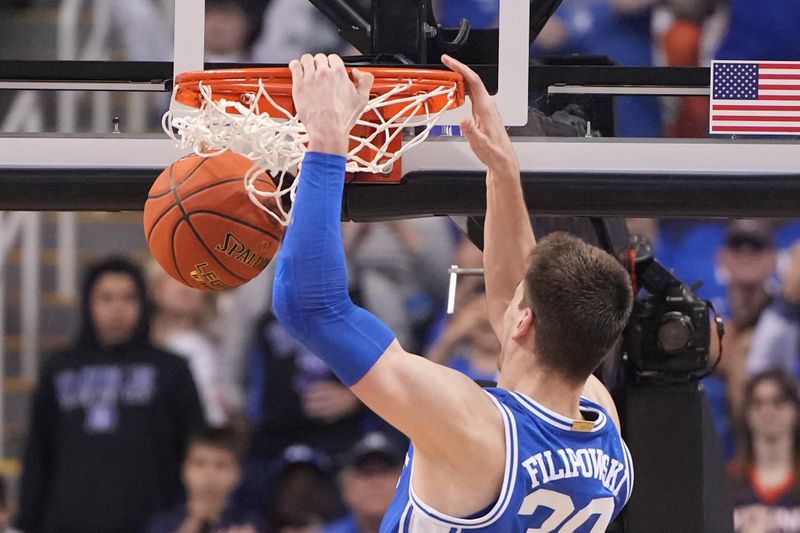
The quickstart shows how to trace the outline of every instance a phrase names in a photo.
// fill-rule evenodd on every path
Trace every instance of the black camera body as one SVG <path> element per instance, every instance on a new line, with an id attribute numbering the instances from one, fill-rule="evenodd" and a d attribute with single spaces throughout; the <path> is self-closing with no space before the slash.
<path id="1" fill-rule="evenodd" d="M 630 322 L 623 336 L 623 355 L 640 376 L 655 375 L 678 378 L 699 375 L 705 371 L 708 365 L 711 338 L 710 305 L 707 301 L 698 298 L 690 287 L 679 280 L 653 257 L 652 248 L 646 241 L 634 239 L 633 246 L 636 253 L 632 275 L 640 287 L 647 291 L 647 295 L 635 301 Z"/>

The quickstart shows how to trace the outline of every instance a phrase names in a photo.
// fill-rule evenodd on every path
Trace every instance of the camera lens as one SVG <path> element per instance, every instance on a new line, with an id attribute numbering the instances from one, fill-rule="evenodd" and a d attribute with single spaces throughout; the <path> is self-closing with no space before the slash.
<path id="1" fill-rule="evenodd" d="M 665 314 L 663 317 L 657 333 L 658 343 L 663 350 L 669 353 L 677 353 L 685 349 L 692 338 L 693 330 L 691 319 L 682 313 L 673 311 Z"/>

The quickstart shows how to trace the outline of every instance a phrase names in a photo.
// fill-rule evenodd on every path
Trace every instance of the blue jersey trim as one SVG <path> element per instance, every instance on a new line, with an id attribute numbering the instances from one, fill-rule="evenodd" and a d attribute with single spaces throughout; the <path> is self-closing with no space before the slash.
<path id="1" fill-rule="evenodd" d="M 625 502 L 624 500 L 623 505 L 627 504 L 632 494 L 634 483 L 634 471 L 632 458 L 628 447 L 624 440 L 620 439 L 622 446 L 625 458 L 626 463 L 627 481 L 627 492 Z"/>
<path id="2" fill-rule="evenodd" d="M 419 511 L 421 516 L 430 520 L 439 525 L 468 529 L 487 527 L 502 517 L 512 498 L 517 475 L 518 449 L 516 422 L 509 408 L 501 403 L 491 394 L 487 393 L 502 415 L 505 428 L 506 448 L 506 462 L 502 490 L 495 505 L 485 516 L 472 519 L 456 518 L 437 511 L 420 500 L 416 495 L 413 489 L 413 460 L 411 465 L 412 471 L 409 480 L 409 499 L 415 510 Z"/>
<path id="3" fill-rule="evenodd" d="M 557 413 L 541 405 L 522 393 L 512 391 L 510 394 L 530 412 L 550 425 L 559 429 L 572 432 L 572 427 L 575 420 Z M 605 426 L 607 422 L 607 417 L 604 411 L 593 403 L 582 398 L 580 406 L 582 411 L 587 411 L 596 413 L 598 417 L 592 429 L 586 433 L 593 433 L 602 430 Z"/>
<path id="4" fill-rule="evenodd" d="M 400 526 L 399 533 L 404 533 L 408 532 L 411 520 L 413 513 L 413 509 L 410 500 L 406 505 L 406 506 L 400 520 Z"/>

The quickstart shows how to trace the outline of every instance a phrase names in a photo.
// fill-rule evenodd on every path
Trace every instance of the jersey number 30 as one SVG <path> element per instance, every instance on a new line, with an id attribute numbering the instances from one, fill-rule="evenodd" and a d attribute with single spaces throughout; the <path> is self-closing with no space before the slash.
<path id="1" fill-rule="evenodd" d="M 528 528 L 526 533 L 572 533 L 587 522 L 593 515 L 598 515 L 596 522 L 590 533 L 600 533 L 605 532 L 613 516 L 614 502 L 612 497 L 597 498 L 592 500 L 580 510 L 576 511 L 574 503 L 571 497 L 565 494 L 546 489 L 538 489 L 524 499 L 519 511 L 520 515 L 532 515 L 541 507 L 551 509 L 552 513 L 539 528 Z"/>

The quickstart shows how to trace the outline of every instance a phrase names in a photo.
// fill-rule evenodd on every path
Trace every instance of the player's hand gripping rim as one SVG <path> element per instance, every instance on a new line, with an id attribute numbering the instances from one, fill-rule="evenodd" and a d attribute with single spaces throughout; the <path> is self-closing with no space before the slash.
<path id="1" fill-rule="evenodd" d="M 292 77 L 292 94 L 298 118 L 305 126 L 309 135 L 309 150 L 346 156 L 349 144 L 349 133 L 364 110 L 368 102 L 374 78 L 371 74 L 355 69 L 351 71 L 352 81 L 345 67 L 343 60 L 337 55 L 318 54 L 314 56 L 305 53 L 300 59 L 290 62 L 289 67 Z"/>

